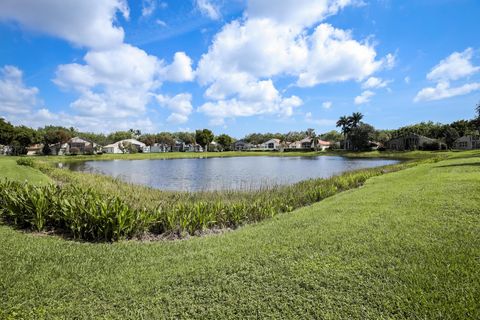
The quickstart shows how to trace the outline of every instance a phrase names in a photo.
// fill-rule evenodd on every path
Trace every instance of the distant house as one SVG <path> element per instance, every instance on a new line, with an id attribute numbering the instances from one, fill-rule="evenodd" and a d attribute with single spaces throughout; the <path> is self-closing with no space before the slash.
<path id="1" fill-rule="evenodd" d="M 50 153 L 52 155 L 57 155 L 78 154 L 91 154 L 95 153 L 100 150 L 100 146 L 97 144 L 79 137 L 74 137 L 69 140 L 65 143 L 58 143 L 49 145 Z"/>
<path id="2" fill-rule="evenodd" d="M 288 150 L 289 149 L 301 149 L 301 143 L 300 141 L 297 141 L 293 142 L 287 142 L 286 146 Z"/>
<path id="3" fill-rule="evenodd" d="M 150 152 L 153 153 L 160 153 L 169 152 L 172 150 L 171 146 L 170 146 L 166 144 L 162 144 L 156 143 L 150 147 Z"/>
<path id="4" fill-rule="evenodd" d="M 244 151 L 252 149 L 253 145 L 243 140 L 238 140 L 233 144 L 234 148 L 234 150 L 239 151 Z"/>
<path id="5" fill-rule="evenodd" d="M 56 144 L 50 144 L 49 147 L 51 156 L 52 155 L 64 155 L 69 153 L 69 147 L 68 143 L 58 143 Z"/>
<path id="6" fill-rule="evenodd" d="M 202 146 L 198 144 L 194 143 L 193 144 L 189 144 L 185 145 L 185 146 L 183 151 L 188 152 L 202 152 L 204 151 Z"/>
<path id="7" fill-rule="evenodd" d="M 142 152 L 145 150 L 146 146 L 145 144 L 135 139 L 126 139 L 104 146 L 102 149 L 104 153 L 116 154 L 127 153 L 128 153 L 128 150 L 124 148 L 130 145 L 136 148 L 138 152 Z"/>
<path id="8" fill-rule="evenodd" d="M 99 145 L 93 142 L 83 139 L 79 137 L 75 137 L 70 139 L 67 143 L 69 147 L 69 153 L 82 154 L 92 154 L 96 152 L 96 151 L 99 147 Z"/>
<path id="9" fill-rule="evenodd" d="M 40 155 L 44 153 L 43 152 L 44 144 L 34 144 L 26 148 L 27 153 L 25 154 L 28 156 Z"/>
<path id="10" fill-rule="evenodd" d="M 271 139 L 265 142 L 261 145 L 262 149 L 271 150 L 271 151 L 275 150 L 279 150 L 281 145 L 281 143 L 280 139 Z"/>
<path id="11" fill-rule="evenodd" d="M 454 149 L 469 150 L 476 149 L 480 149 L 480 136 L 467 135 L 469 136 L 465 136 L 461 137 L 455 141 L 453 147 Z"/>
<path id="12" fill-rule="evenodd" d="M 429 138 L 427 137 L 412 133 L 413 134 L 409 134 L 389 140 L 385 145 L 386 149 L 398 151 L 425 149 L 430 145 L 437 143 L 438 145 L 439 141 L 438 140 Z"/>
<path id="13" fill-rule="evenodd" d="M 328 141 L 323 141 L 325 140 L 318 139 L 316 146 L 317 149 L 323 151 L 324 151 L 332 146 L 332 143 Z"/>
<path id="14" fill-rule="evenodd" d="M 184 141 L 180 140 L 176 140 L 174 146 L 172 146 L 172 152 L 181 152 L 185 151 L 186 147 L 186 145 Z"/>

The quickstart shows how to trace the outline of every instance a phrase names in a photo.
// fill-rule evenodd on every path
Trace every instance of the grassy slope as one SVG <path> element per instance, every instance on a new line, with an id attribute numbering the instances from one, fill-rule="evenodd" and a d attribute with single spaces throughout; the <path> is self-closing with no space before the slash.
<path id="1" fill-rule="evenodd" d="M 38 170 L 31 167 L 25 166 L 20 166 L 16 164 L 17 157 L 10 157 L 0 156 L 0 178 L 6 178 L 16 180 L 23 181 L 27 180 L 32 183 L 39 184 L 47 183 L 52 180 Z"/>
<path id="2" fill-rule="evenodd" d="M 480 193 L 480 159 L 474 158 L 456 159 L 426 165 L 370 179 L 364 187 L 337 195 L 310 207 L 226 234 L 174 242 L 98 244 L 79 243 L 21 233 L 0 225 L 0 311 L 0 319 L 12 313 L 37 318 L 46 317 L 91 318 L 101 315 L 107 318 L 153 318 L 174 317 L 197 318 L 267 317 L 284 318 L 476 318 L 480 317 Z"/>

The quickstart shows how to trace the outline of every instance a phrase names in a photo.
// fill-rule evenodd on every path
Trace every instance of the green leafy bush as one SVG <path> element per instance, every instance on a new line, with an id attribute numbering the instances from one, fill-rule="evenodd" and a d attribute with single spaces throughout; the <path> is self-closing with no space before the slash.
<path id="1" fill-rule="evenodd" d="M 92 189 L 84 189 L 77 187 L 69 186 L 62 188 L 54 185 L 36 186 L 26 183 L 3 181 L 0 184 L 0 204 L 3 209 L 1 213 L 4 221 L 21 228 L 43 231 L 51 229 L 67 231 L 76 239 L 100 241 L 113 241 L 130 237 L 143 232 L 151 222 L 152 215 L 147 215 L 144 210 L 131 209 L 124 201 L 117 197 L 103 197 Z"/>
<path id="2" fill-rule="evenodd" d="M 24 157 L 20 158 L 16 161 L 17 165 L 28 166 L 32 167 L 34 164 L 34 162 L 32 158 L 29 158 Z"/>

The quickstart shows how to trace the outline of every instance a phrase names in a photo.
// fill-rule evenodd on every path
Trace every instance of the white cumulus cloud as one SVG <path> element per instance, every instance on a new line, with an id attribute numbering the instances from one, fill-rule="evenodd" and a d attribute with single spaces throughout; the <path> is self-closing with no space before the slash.
<path id="1" fill-rule="evenodd" d="M 370 77 L 362 84 L 362 88 L 365 89 L 374 89 L 383 88 L 387 86 L 389 82 L 390 81 L 383 80 L 379 78 L 375 77 Z"/>
<path id="2" fill-rule="evenodd" d="M 473 49 L 468 48 L 462 52 L 455 52 L 446 58 L 440 61 L 427 75 L 428 80 L 436 82 L 435 87 L 427 87 L 420 90 L 414 98 L 414 102 L 440 100 L 462 95 L 465 95 L 475 91 L 480 90 L 480 83 L 474 82 L 454 85 L 452 86 L 451 82 L 469 77 L 480 71 L 480 66 L 474 66 L 472 62 L 473 54 Z"/>
<path id="3" fill-rule="evenodd" d="M 117 17 L 117 13 L 121 13 L 125 19 L 129 19 L 129 8 L 126 0 L 84 0 L 80 1 L 72 0 L 45 0 L 41 1 L 35 0 L 2 0 L 0 3 L 0 20 L 15 21 L 28 29 L 45 33 L 65 39 L 77 45 L 95 48 L 110 48 L 122 43 L 124 38 L 124 29 L 115 24 Z"/>
<path id="4" fill-rule="evenodd" d="M 171 123 L 176 123 L 178 124 L 187 122 L 190 114 L 192 113 L 193 109 L 191 101 L 193 100 L 191 94 L 186 93 L 182 93 L 171 97 L 163 95 L 157 95 L 156 98 L 160 105 L 168 108 L 172 112 L 168 118 L 167 121 Z"/>
<path id="5" fill-rule="evenodd" d="M 374 96 L 375 94 L 374 92 L 367 90 L 365 91 L 363 91 L 360 96 L 355 97 L 354 102 L 357 105 L 364 104 L 370 102 L 370 98 Z"/>
<path id="6" fill-rule="evenodd" d="M 221 123 L 220 119 L 239 116 L 249 116 L 269 113 L 283 116 L 293 113 L 293 109 L 302 104 L 301 98 L 285 96 L 278 91 L 274 83 L 275 77 L 285 76 L 293 79 L 297 86 L 310 87 L 323 83 L 349 81 L 349 80 L 362 81 L 377 71 L 391 64 L 394 59 L 393 55 L 378 59 L 374 47 L 366 41 L 356 41 L 349 31 L 338 29 L 327 23 L 321 23 L 325 18 L 336 13 L 346 6 L 358 3 L 357 1 L 339 0 L 262 1 L 250 0 L 243 18 L 228 23 L 216 34 L 207 52 L 201 58 L 195 71 L 198 82 L 205 87 L 205 96 L 209 101 L 198 109 L 212 118 L 217 118 L 217 123 Z M 295 101 L 291 107 L 285 108 L 285 101 Z M 309 28 L 315 25 L 314 30 Z"/>
<path id="7" fill-rule="evenodd" d="M 330 109 L 332 107 L 333 103 L 330 101 L 326 101 L 322 103 L 322 107 L 325 109 Z"/>
<path id="8" fill-rule="evenodd" d="M 480 90 L 480 83 L 477 82 L 464 84 L 457 87 L 451 87 L 450 82 L 440 82 L 434 87 L 428 87 L 421 90 L 416 96 L 414 100 L 415 102 L 440 100 L 457 96 L 468 94 L 474 91 Z"/>
<path id="9" fill-rule="evenodd" d="M 194 78 L 194 73 L 192 69 L 192 62 L 191 58 L 187 56 L 184 52 L 177 52 L 174 56 L 174 60 L 171 65 L 167 66 L 164 71 L 165 73 L 165 79 L 169 81 L 176 82 L 192 81 Z"/>
<path id="10" fill-rule="evenodd" d="M 462 52 L 455 52 L 445 59 L 441 60 L 427 75 L 427 79 L 433 81 L 446 81 L 457 80 L 474 74 L 475 73 L 480 71 L 480 67 L 476 66 L 472 64 L 471 60 L 473 56 L 473 50 L 469 48 Z"/>
<path id="11" fill-rule="evenodd" d="M 39 90 L 35 87 L 29 87 L 24 84 L 23 79 L 23 72 L 15 66 L 7 65 L 0 69 L 0 112 L 7 114 L 23 114 L 30 113 L 35 106 Z"/>
<path id="12" fill-rule="evenodd" d="M 210 0 L 195 0 L 195 3 L 199 11 L 204 15 L 208 17 L 213 20 L 217 20 L 221 18 L 221 15 L 219 7 L 215 3 Z"/>

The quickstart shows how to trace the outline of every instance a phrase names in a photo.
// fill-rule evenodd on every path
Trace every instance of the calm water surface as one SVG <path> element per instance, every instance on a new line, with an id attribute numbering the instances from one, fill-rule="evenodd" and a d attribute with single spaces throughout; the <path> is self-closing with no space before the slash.
<path id="1" fill-rule="evenodd" d="M 371 159 L 352 159 L 341 157 L 326 156 L 314 157 L 270 157 L 257 156 L 253 157 L 238 157 L 216 158 L 136 160 L 88 161 L 63 165 L 72 170 L 84 172 L 99 173 L 119 178 L 127 182 L 144 185 L 159 189 L 181 191 L 219 190 L 230 189 L 244 189 L 249 190 L 278 185 L 290 184 L 312 178 L 324 178 L 357 169 L 374 167 L 397 163 L 397 160 Z"/>

